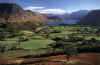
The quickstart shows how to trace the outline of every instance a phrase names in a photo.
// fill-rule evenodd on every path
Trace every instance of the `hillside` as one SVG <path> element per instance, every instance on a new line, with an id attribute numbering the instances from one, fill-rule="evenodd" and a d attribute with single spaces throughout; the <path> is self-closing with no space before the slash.
<path id="1" fill-rule="evenodd" d="M 19 6 L 20 5 L 9 3 L 0 3 L 0 21 L 5 21 L 6 18 L 9 22 L 28 22 L 26 21 L 37 22 L 42 23 L 48 21 L 48 19 L 47 18 L 43 16 L 38 13 L 30 11 L 26 11 Z"/>
<path id="2" fill-rule="evenodd" d="M 78 10 L 80 11 L 72 12 L 69 17 L 70 19 L 74 19 L 77 20 L 75 19 L 79 20 L 86 16 L 87 15 L 89 11 L 87 10 Z"/>
<path id="3" fill-rule="evenodd" d="M 78 22 L 78 24 L 87 25 L 100 25 L 100 10 L 91 10 L 93 11 L 89 12 L 87 16 L 86 16 Z"/>

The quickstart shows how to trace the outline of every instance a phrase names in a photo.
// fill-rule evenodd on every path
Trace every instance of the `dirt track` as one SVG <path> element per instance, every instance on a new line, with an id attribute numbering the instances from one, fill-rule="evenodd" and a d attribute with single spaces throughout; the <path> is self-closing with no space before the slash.
<path id="1" fill-rule="evenodd" d="M 12 58 L 4 59 L 0 59 L 0 63 L 2 64 L 6 64 L 9 63 L 7 64 L 18 63 L 16 64 L 24 63 L 21 65 L 25 64 L 29 65 L 27 64 L 32 65 L 100 65 L 100 54 L 94 53 L 87 53 L 85 54 L 81 54 L 76 57 L 74 57 L 71 59 L 78 60 L 77 62 L 73 62 L 72 64 L 68 64 L 64 62 L 58 61 L 56 60 L 67 60 L 66 57 L 66 55 L 61 55 L 53 56 L 42 58 L 25 58 L 27 59 L 23 58 Z"/>

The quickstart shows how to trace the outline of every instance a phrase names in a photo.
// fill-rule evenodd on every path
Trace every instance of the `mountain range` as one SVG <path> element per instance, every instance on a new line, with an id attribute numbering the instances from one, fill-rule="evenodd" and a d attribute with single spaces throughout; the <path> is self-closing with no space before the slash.
<path id="1" fill-rule="evenodd" d="M 52 16 L 50 15 L 48 17 L 50 17 L 53 20 L 57 22 L 49 22 L 49 23 L 45 23 L 51 25 L 53 24 L 55 25 L 55 24 L 80 24 L 80 25 L 95 25 L 95 26 L 99 26 L 100 25 L 100 9 L 96 9 L 96 10 L 89 10 L 89 11 L 88 10 L 80 10 L 80 11 L 73 12 L 69 14 L 69 13 L 67 13 L 63 15 L 52 15 Z M 57 20 L 54 20 L 54 19 L 57 19 Z M 52 16 L 54 16 L 52 17 Z M 55 16 L 56 16 L 56 17 Z M 53 18 L 54 17 L 54 18 Z M 60 19 L 60 20 L 59 19 Z"/>
<path id="2" fill-rule="evenodd" d="M 96 10 L 93 10 L 88 13 L 88 15 L 87 15 L 78 22 L 78 24 L 85 25 L 100 25 L 100 9 Z"/>
<path id="3" fill-rule="evenodd" d="M 1 22 L 7 20 L 9 21 L 7 22 L 27 22 L 28 21 L 33 22 L 37 22 L 41 23 L 49 21 L 48 20 L 48 19 L 40 14 L 41 13 L 34 12 L 27 10 L 25 10 L 18 5 L 17 4 L 7 3 L 0 3 L 0 20 Z"/>
<path id="4" fill-rule="evenodd" d="M 50 22 L 45 23 L 47 24 L 51 24 L 49 25 L 55 24 L 53 25 L 58 24 L 76 24 L 76 23 L 87 15 L 89 11 L 87 10 L 82 10 L 78 11 L 70 13 L 66 13 L 62 15 L 52 14 L 42 14 L 47 17 L 49 21 L 52 21 Z"/>
<path id="5" fill-rule="evenodd" d="M 74 24 L 89 25 L 100 25 L 100 10 L 99 9 L 97 10 L 92 10 L 90 11 L 86 10 L 82 10 L 70 13 L 66 13 L 62 15 L 54 14 L 42 14 L 38 12 L 34 12 L 29 10 L 25 10 L 18 5 L 17 4 L 9 3 L 0 3 L 0 22 L 2 22 L 6 20 L 9 22 L 27 22 L 28 21 L 38 23 L 46 23 L 44 22 L 48 23 L 48 22 L 51 24 L 53 24 L 53 23 L 50 23 L 50 22 L 54 22 L 54 25 L 55 24 L 59 24 L 57 23 L 62 24 Z"/>

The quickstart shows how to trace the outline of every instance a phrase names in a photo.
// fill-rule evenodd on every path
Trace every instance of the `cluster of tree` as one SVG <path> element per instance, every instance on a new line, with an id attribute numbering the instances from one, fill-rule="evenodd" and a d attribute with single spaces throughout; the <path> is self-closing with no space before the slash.
<path id="1" fill-rule="evenodd" d="M 28 22 L 1 22 L 0 25 L 0 40 L 5 40 L 5 38 L 9 38 L 18 36 L 20 31 L 25 30 L 30 30 L 34 32 L 35 30 L 39 25 L 38 23 Z"/>
<path id="2" fill-rule="evenodd" d="M 89 40 L 84 39 L 84 37 L 77 37 L 71 36 L 67 38 L 68 39 L 64 38 L 57 37 L 51 40 L 57 41 L 55 42 L 54 43 L 49 45 L 50 47 L 54 49 L 54 52 L 56 48 L 62 49 L 63 51 L 67 56 L 68 57 L 72 57 L 70 56 L 75 55 L 81 52 L 100 52 L 100 51 L 96 49 L 100 49 L 100 40 L 95 39 L 97 38 L 92 38 Z"/>
<path id="3" fill-rule="evenodd" d="M 100 49 L 100 43 L 99 45 L 100 41 L 100 40 L 96 40 L 95 38 L 91 38 L 90 40 L 83 40 L 79 46 L 78 44 L 78 48 L 79 52 L 100 52 L 99 50 L 96 49 Z"/>
<path id="4" fill-rule="evenodd" d="M 3 53 L 8 51 L 8 46 L 4 45 L 0 45 L 0 53 Z"/>
<path id="5" fill-rule="evenodd" d="M 14 31 L 17 30 L 15 31 L 26 30 L 33 30 L 37 28 L 37 26 L 41 25 L 38 23 L 36 23 L 28 21 L 26 22 L 1 22 L 0 24 L 0 28 L 4 28 L 8 30 L 6 31 Z"/>
<path id="6" fill-rule="evenodd" d="M 71 44 L 67 42 L 61 41 L 57 41 L 51 44 L 49 44 L 49 49 L 50 47 L 53 48 L 54 53 L 56 48 L 57 49 L 58 47 L 58 49 L 62 49 L 64 54 L 66 54 L 66 57 L 69 62 L 70 57 L 74 56 L 72 55 L 77 55 L 78 53 L 77 47 L 72 44 Z"/>

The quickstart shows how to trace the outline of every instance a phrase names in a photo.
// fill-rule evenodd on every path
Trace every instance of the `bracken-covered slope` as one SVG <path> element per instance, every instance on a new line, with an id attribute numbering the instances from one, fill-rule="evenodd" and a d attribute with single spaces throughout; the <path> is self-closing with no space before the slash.
<path id="1" fill-rule="evenodd" d="M 40 14 L 35 12 L 29 11 L 27 11 L 20 7 L 19 5 L 10 3 L 0 3 L 0 21 L 5 21 L 5 19 L 8 19 L 9 22 L 28 22 L 26 21 L 36 22 L 43 23 L 48 21 L 48 19 Z"/>

